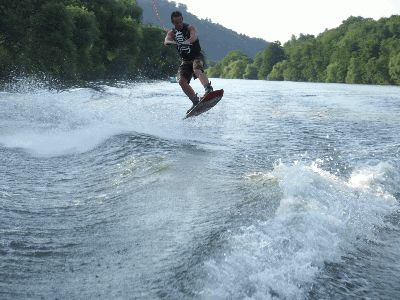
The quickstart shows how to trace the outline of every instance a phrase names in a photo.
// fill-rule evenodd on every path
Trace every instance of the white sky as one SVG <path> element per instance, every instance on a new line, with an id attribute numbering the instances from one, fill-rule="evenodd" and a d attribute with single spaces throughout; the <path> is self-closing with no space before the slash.
<path id="1" fill-rule="evenodd" d="M 237 32 L 245 34 L 251 37 L 259 37 L 271 42 L 278 40 L 283 43 L 290 39 L 292 34 L 298 36 L 300 33 L 317 35 L 325 30 L 339 26 L 341 22 L 351 16 L 359 16 L 373 18 L 376 20 L 382 17 L 389 17 L 395 14 L 400 15 L 400 0 L 247 0 L 243 1 L 233 0 L 175 0 L 175 2 L 181 3 L 187 5 L 189 12 L 203 19 L 210 18 L 214 23 L 218 23 Z"/>

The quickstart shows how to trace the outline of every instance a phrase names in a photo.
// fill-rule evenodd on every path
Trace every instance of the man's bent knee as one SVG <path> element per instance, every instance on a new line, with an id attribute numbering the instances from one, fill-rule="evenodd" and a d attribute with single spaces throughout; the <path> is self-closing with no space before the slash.
<path id="1" fill-rule="evenodd" d="M 196 77 L 202 76 L 200 75 L 203 74 L 203 71 L 200 69 L 193 69 L 193 71 Z"/>
<path id="2" fill-rule="evenodd" d="M 202 60 L 199 59 L 195 59 L 193 62 L 193 69 L 194 71 L 199 69 L 202 70 L 203 70 L 204 65 Z"/>

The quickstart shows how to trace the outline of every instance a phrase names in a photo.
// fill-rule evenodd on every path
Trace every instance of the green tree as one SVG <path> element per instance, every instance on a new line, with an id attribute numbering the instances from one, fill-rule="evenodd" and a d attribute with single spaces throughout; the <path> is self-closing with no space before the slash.
<path id="1" fill-rule="evenodd" d="M 89 10 L 94 12 L 100 33 L 100 39 L 94 44 L 97 49 L 99 63 L 104 63 L 105 69 L 105 76 L 112 78 L 117 77 L 124 78 L 138 76 L 139 50 L 139 46 L 141 42 L 141 31 L 140 20 L 142 11 L 135 0 L 86 0 L 86 6 Z"/>
<path id="2" fill-rule="evenodd" d="M 275 64 L 285 59 L 287 57 L 286 56 L 280 42 L 276 41 L 277 42 L 270 43 L 263 52 L 261 58 L 262 56 L 261 64 L 259 65 L 258 72 L 258 78 L 261 79 L 267 79 L 268 76 L 272 69 Z"/>
<path id="3" fill-rule="evenodd" d="M 42 6 L 40 11 L 33 17 L 32 24 L 32 38 L 30 51 L 34 70 L 51 74 L 58 78 L 65 79 L 70 79 L 75 78 L 76 70 L 76 48 L 73 42 L 73 21 L 64 4 L 48 2 Z"/>
<path id="4" fill-rule="evenodd" d="M 339 62 L 333 62 L 327 66 L 327 71 L 326 82 L 330 82 L 332 83 L 337 82 L 341 83 L 344 82 L 344 79 L 346 75 L 347 71 Z"/>
<path id="5" fill-rule="evenodd" d="M 355 58 L 351 58 L 348 70 L 346 77 L 346 83 L 362 83 L 362 67 L 360 63 L 359 59 Z"/>
<path id="6" fill-rule="evenodd" d="M 209 67 L 206 71 L 208 77 L 216 78 L 220 78 L 222 74 L 222 65 L 221 63 L 217 63 L 213 66 Z"/>
<path id="7" fill-rule="evenodd" d="M 42 6 L 45 1 L 23 0 L 18 1 L 8 0 L 4 0 L 0 2 L 0 42 L 2 50 L 2 59 L 6 61 L 0 65 L 0 74 L 3 79 L 9 76 L 11 71 L 21 71 L 28 72 L 32 64 L 31 58 L 29 53 L 31 36 L 32 32 L 31 27 L 32 17 L 37 10 Z"/>
<path id="8" fill-rule="evenodd" d="M 244 78 L 244 73 L 245 75 L 247 65 L 251 63 L 251 59 L 246 55 L 239 51 L 230 51 L 221 61 L 217 63 L 212 67 L 207 70 L 208 77 L 234 78 Z"/>
<path id="9" fill-rule="evenodd" d="M 246 66 L 245 72 L 243 76 L 246 79 L 259 79 L 258 74 L 261 63 L 262 65 L 263 59 L 263 55 L 264 51 L 259 51 L 261 52 L 257 53 L 254 59 L 251 63 Z"/>
<path id="10" fill-rule="evenodd" d="M 306 69 L 309 74 L 316 73 L 312 71 L 313 48 L 312 45 L 314 42 L 314 35 L 305 35 L 301 34 L 297 40 L 293 35 L 290 41 L 285 44 L 285 51 L 289 59 L 285 69 L 284 74 L 285 80 L 300 81 L 307 81 L 308 79 L 306 75 L 307 74 Z"/>
<path id="11" fill-rule="evenodd" d="M 393 84 L 397 82 L 394 80 L 392 74 L 394 66 L 393 63 L 393 59 L 400 51 L 400 36 L 398 37 L 394 35 L 390 35 L 390 36 L 381 42 L 380 51 L 379 61 L 381 66 L 382 72 L 381 77 L 385 78 L 382 84 L 386 83 L 391 83 Z M 393 25 L 393 20 L 390 19 L 390 24 Z M 400 21 L 398 25 L 400 28 Z M 400 20 L 397 17 L 396 20 Z M 392 61 L 392 63 L 389 62 Z"/>
<path id="12" fill-rule="evenodd" d="M 267 78 L 268 80 L 281 81 L 285 79 L 284 74 L 284 72 L 287 67 L 288 61 L 286 60 L 284 60 L 279 62 L 274 65 L 272 70 L 268 76 Z"/>
<path id="13" fill-rule="evenodd" d="M 0 79 L 3 78 L 4 78 L 12 71 L 13 65 L 13 61 L 11 56 L 8 50 L 4 45 L 4 40 L 2 36 L 0 34 Z"/>
<path id="14" fill-rule="evenodd" d="M 154 78 L 163 78 L 174 75 L 178 68 L 180 61 L 176 50 L 172 47 L 166 47 L 160 42 L 164 39 L 165 33 L 162 29 L 150 26 L 146 26 L 142 28 L 142 34 L 143 38 L 140 45 L 140 54 L 141 52 L 140 61 L 138 67 L 140 71 L 140 75 L 143 77 Z"/>
<path id="15" fill-rule="evenodd" d="M 96 51 L 95 44 L 100 39 L 100 33 L 96 22 L 96 18 L 93 12 L 89 12 L 87 8 L 80 6 L 68 6 L 67 10 L 72 18 L 73 24 L 73 39 L 76 49 L 77 56 L 76 60 L 77 64 L 77 71 L 81 78 L 88 79 L 92 79 L 104 75 L 105 69 L 104 64 L 100 61 L 98 59 Z"/>
<path id="16" fill-rule="evenodd" d="M 395 83 L 400 85 L 400 53 L 398 53 L 398 54 L 391 57 L 389 63 L 389 73 L 392 81 Z"/>
<path id="17" fill-rule="evenodd" d="M 243 78 L 246 69 L 247 63 L 248 65 L 248 60 L 244 59 L 239 59 L 241 60 L 234 61 L 228 65 L 228 69 L 224 75 L 224 78 L 228 78 L 232 79 L 237 78 Z"/>
<path id="18" fill-rule="evenodd" d="M 245 69 L 245 71 L 243 77 L 245 79 L 258 79 L 257 72 L 258 74 L 258 70 L 256 66 L 252 63 L 253 64 L 248 64 Z"/>

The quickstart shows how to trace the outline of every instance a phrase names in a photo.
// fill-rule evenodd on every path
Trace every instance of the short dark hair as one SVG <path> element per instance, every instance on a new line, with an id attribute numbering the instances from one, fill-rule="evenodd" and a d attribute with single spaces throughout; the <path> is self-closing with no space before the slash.
<path id="1" fill-rule="evenodd" d="M 171 22 L 172 22 L 174 17 L 182 17 L 182 13 L 179 11 L 173 11 L 171 14 Z"/>

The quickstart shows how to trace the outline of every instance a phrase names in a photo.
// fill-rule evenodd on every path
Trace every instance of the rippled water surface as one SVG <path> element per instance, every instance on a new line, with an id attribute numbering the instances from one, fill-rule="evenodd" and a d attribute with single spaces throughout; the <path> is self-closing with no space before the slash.
<path id="1" fill-rule="evenodd" d="M 214 79 L 213 87 L 225 89 L 225 96 L 216 107 L 199 117 L 183 120 L 184 113 L 190 106 L 177 85 L 166 82 L 134 83 L 59 91 L 20 86 L 20 92 L 0 92 L 0 299 L 7 299 L 254 299 L 310 299 L 351 298 L 400 299 L 400 209 L 400 87 L 229 80 Z M 201 86 L 196 81 L 194 88 L 201 93 Z"/>

